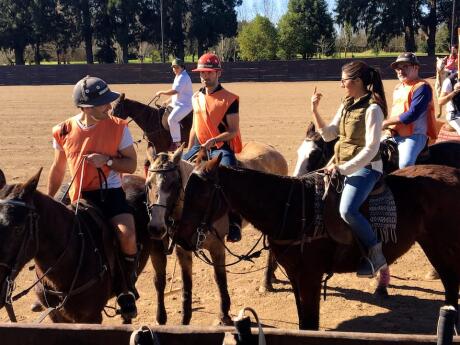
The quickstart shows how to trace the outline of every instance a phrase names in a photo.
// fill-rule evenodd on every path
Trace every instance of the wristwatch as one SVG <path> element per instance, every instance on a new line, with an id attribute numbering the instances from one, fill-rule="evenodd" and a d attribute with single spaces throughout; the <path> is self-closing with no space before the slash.
<path id="1" fill-rule="evenodd" d="M 106 165 L 109 167 L 111 167 L 113 165 L 113 161 L 112 157 L 108 157 L 110 158 L 106 161 Z"/>

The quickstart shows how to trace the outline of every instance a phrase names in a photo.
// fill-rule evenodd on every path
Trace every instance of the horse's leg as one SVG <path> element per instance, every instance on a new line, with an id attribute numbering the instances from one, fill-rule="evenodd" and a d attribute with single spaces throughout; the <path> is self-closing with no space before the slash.
<path id="1" fill-rule="evenodd" d="M 153 266 L 155 272 L 154 277 L 154 283 L 157 294 L 157 309 L 156 320 L 160 325 L 164 325 L 167 321 L 167 317 L 164 300 L 164 294 L 166 283 L 166 270 L 167 258 L 164 252 L 162 242 L 157 241 L 152 245 L 152 249 L 150 255 L 151 262 Z"/>
<path id="2" fill-rule="evenodd" d="M 229 315 L 230 305 L 230 297 L 228 291 L 226 271 L 225 264 L 225 250 L 222 244 L 216 239 L 215 239 L 208 249 L 210 253 L 214 267 L 215 280 L 217 284 L 219 291 L 221 302 L 220 309 L 221 307 L 219 318 L 221 324 L 226 325 L 234 325 Z"/>
<path id="3" fill-rule="evenodd" d="M 181 268 L 182 276 L 182 284 L 183 282 L 182 290 L 183 294 L 182 299 L 182 325 L 189 325 L 192 315 L 192 256 L 191 252 L 185 250 L 180 247 L 176 247 L 176 254 Z"/>
<path id="4" fill-rule="evenodd" d="M 299 315 L 299 329 L 306 330 L 319 330 L 319 313 L 320 307 L 321 285 L 322 275 L 318 275 L 316 272 L 311 274 L 306 273 L 304 274 L 298 275 L 298 285 L 297 287 L 298 291 L 299 305 L 298 310 L 300 310 Z"/>
<path id="5" fill-rule="evenodd" d="M 259 292 L 263 293 L 264 292 L 272 292 L 274 291 L 273 284 L 276 278 L 274 273 L 277 267 L 277 262 L 271 250 L 269 250 L 269 252 L 266 263 L 266 268 L 264 272 L 264 279 L 263 284 L 259 287 Z"/>

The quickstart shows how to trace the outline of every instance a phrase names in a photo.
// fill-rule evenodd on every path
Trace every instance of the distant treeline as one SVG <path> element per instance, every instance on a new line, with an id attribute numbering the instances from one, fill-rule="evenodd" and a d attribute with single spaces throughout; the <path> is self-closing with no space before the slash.
<path id="1" fill-rule="evenodd" d="M 416 51 L 418 43 L 431 56 L 435 54 L 437 43 L 437 31 L 441 26 L 446 33 L 443 37 L 443 45 L 448 44 L 450 35 L 452 0 L 388 0 L 382 1 L 336 0 L 333 14 L 328 12 L 326 0 L 289 0 L 288 9 L 275 25 L 261 14 L 249 22 L 237 22 L 237 10 L 243 0 L 0 0 L 0 60 L 19 65 L 24 64 L 26 59 L 37 64 L 52 57 L 59 62 L 69 62 L 69 52 L 83 49 L 82 59 L 91 64 L 96 61 L 102 63 L 127 62 L 131 59 L 159 61 L 163 37 L 165 55 L 181 57 L 188 55 L 195 57 L 210 49 L 215 50 L 226 60 L 254 60 L 301 57 L 306 60 L 316 54 L 331 55 L 338 51 L 350 51 L 353 46 L 353 38 L 363 34 L 369 47 L 377 50 L 386 48 L 392 40 L 402 38 L 405 51 Z M 457 6 L 456 17 L 460 14 L 460 6 Z M 163 17 L 163 36 L 161 21 Z"/>

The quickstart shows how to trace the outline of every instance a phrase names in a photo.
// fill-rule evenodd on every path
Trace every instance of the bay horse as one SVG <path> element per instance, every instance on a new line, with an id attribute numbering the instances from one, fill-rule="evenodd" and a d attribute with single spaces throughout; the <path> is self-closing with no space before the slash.
<path id="1" fill-rule="evenodd" d="M 41 170 L 24 184 L 8 185 L 2 171 L 0 169 L 0 244 L 0 308 L 4 306 L 8 286 L 8 282 L 12 282 L 26 263 L 34 259 L 37 278 L 44 276 L 36 291 L 39 301 L 45 306 L 57 306 L 66 298 L 64 305 L 50 314 L 52 322 L 102 323 L 102 310 L 113 295 L 114 283 L 112 279 L 115 253 L 110 250 L 113 245 L 113 238 L 104 239 L 102 235 L 104 224 L 98 224 L 92 229 L 87 229 L 82 225 L 80 217 L 75 215 L 74 211 L 50 197 L 36 190 Z M 142 271 L 150 257 L 155 272 L 154 283 L 157 293 L 157 323 L 166 324 L 166 311 L 164 303 L 164 293 L 166 282 L 166 256 L 163 242 L 152 240 L 147 230 L 148 216 L 145 206 L 145 179 L 135 175 L 123 175 L 123 185 L 129 205 L 133 208 L 138 241 L 141 245 L 138 274 Z M 189 323 L 191 315 L 191 296 L 184 290 L 182 323 Z M 181 254 L 177 252 L 180 264 L 184 260 Z M 51 293 L 47 290 L 58 291 L 63 293 Z M 46 296 L 41 286 L 46 287 Z"/>
<path id="2" fill-rule="evenodd" d="M 147 156 L 150 163 L 146 182 L 147 190 L 147 201 L 150 215 L 149 232 L 156 238 L 162 239 L 170 235 L 171 228 L 181 220 L 183 197 L 185 186 L 193 170 L 194 165 L 181 159 L 183 147 L 178 148 L 173 154 L 162 153 L 156 154 L 150 146 L 147 150 Z M 213 266 L 215 280 L 218 287 L 221 301 L 220 324 L 233 324 L 229 315 L 230 305 L 230 297 L 228 292 L 225 266 L 226 260 L 225 248 L 222 241 L 228 231 L 228 219 L 226 215 L 212 224 L 218 234 L 208 237 L 202 246 L 209 251 Z M 245 167 L 286 176 L 288 167 L 286 161 L 282 155 L 271 146 L 256 142 L 248 142 L 237 156 L 238 161 Z M 263 282 L 258 291 L 273 291 L 274 272 L 277 267 L 273 255 L 269 253 Z M 190 257 L 189 265 L 191 270 L 192 261 Z"/>
<path id="3" fill-rule="evenodd" d="M 115 103 L 113 109 L 113 115 L 118 118 L 125 119 L 129 117 L 143 130 L 145 138 L 151 143 L 157 152 L 166 152 L 172 143 L 172 139 L 168 128 L 166 128 L 167 123 L 163 118 L 166 107 L 156 106 L 152 107 L 137 101 L 126 98 L 123 92 Z M 182 141 L 188 143 L 190 131 L 192 124 L 192 115 L 187 115 L 184 119 L 180 121 L 181 135 Z"/>
<path id="4" fill-rule="evenodd" d="M 298 177 L 322 168 L 328 163 L 334 154 L 334 146 L 337 140 L 326 142 L 316 130 L 314 125 L 311 121 L 307 126 L 306 134 L 305 138 L 297 151 L 297 160 L 293 175 Z M 428 164 L 445 165 L 457 168 L 460 168 L 460 143 L 453 141 L 445 141 L 428 146 L 428 150 L 421 154 L 415 164 Z M 380 150 L 382 157 L 384 173 L 389 174 L 399 168 L 397 144 L 390 140 L 383 140 L 380 145 Z M 388 269 L 385 273 L 386 279 L 379 277 L 379 283 L 375 290 L 375 294 L 384 296 L 388 295 L 387 287 L 391 281 Z M 437 279 L 436 272 L 429 272 L 426 276 L 430 279 Z"/>
<path id="5" fill-rule="evenodd" d="M 299 320 L 299 329 L 319 329 L 319 312 L 322 278 L 325 273 L 355 272 L 362 253 L 356 243 L 345 245 L 334 241 L 328 234 L 330 229 L 322 236 L 314 236 L 314 202 L 317 191 L 315 185 L 316 173 L 302 178 L 287 177 L 250 170 L 229 168 L 219 165 L 220 156 L 212 160 L 196 168 L 187 183 L 182 220 L 174 237 L 177 243 L 190 250 L 197 249 L 197 239 L 207 235 L 210 222 L 220 217 L 230 208 L 238 212 L 257 229 L 268 236 L 270 247 L 273 251 L 279 264 L 283 266 L 293 287 Z M 451 216 L 460 212 L 458 197 L 460 193 L 460 170 L 451 167 L 432 165 L 414 165 L 385 176 L 385 181 L 393 194 L 397 210 L 396 243 L 385 243 L 382 249 L 389 265 L 409 250 L 415 241 L 419 243 L 431 263 L 438 271 L 445 290 L 445 303 L 458 308 L 458 299 L 460 275 L 460 233 L 457 219 Z M 338 216 L 337 222 L 342 222 Z"/>

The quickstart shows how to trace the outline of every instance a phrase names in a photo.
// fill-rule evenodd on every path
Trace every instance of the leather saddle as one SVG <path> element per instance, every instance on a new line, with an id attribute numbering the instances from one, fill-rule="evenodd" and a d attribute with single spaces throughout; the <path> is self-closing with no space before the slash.
<path id="1" fill-rule="evenodd" d="M 168 118 L 173 109 L 173 107 L 171 106 L 167 106 L 165 107 L 160 107 L 160 113 L 162 113 L 162 118 L 161 122 L 164 129 L 169 131 L 169 129 Z M 191 121 L 193 117 L 192 114 L 193 114 L 193 110 L 190 112 L 180 121 L 179 122 L 181 126 L 182 129 L 183 127 L 182 122 L 187 121 Z"/>

